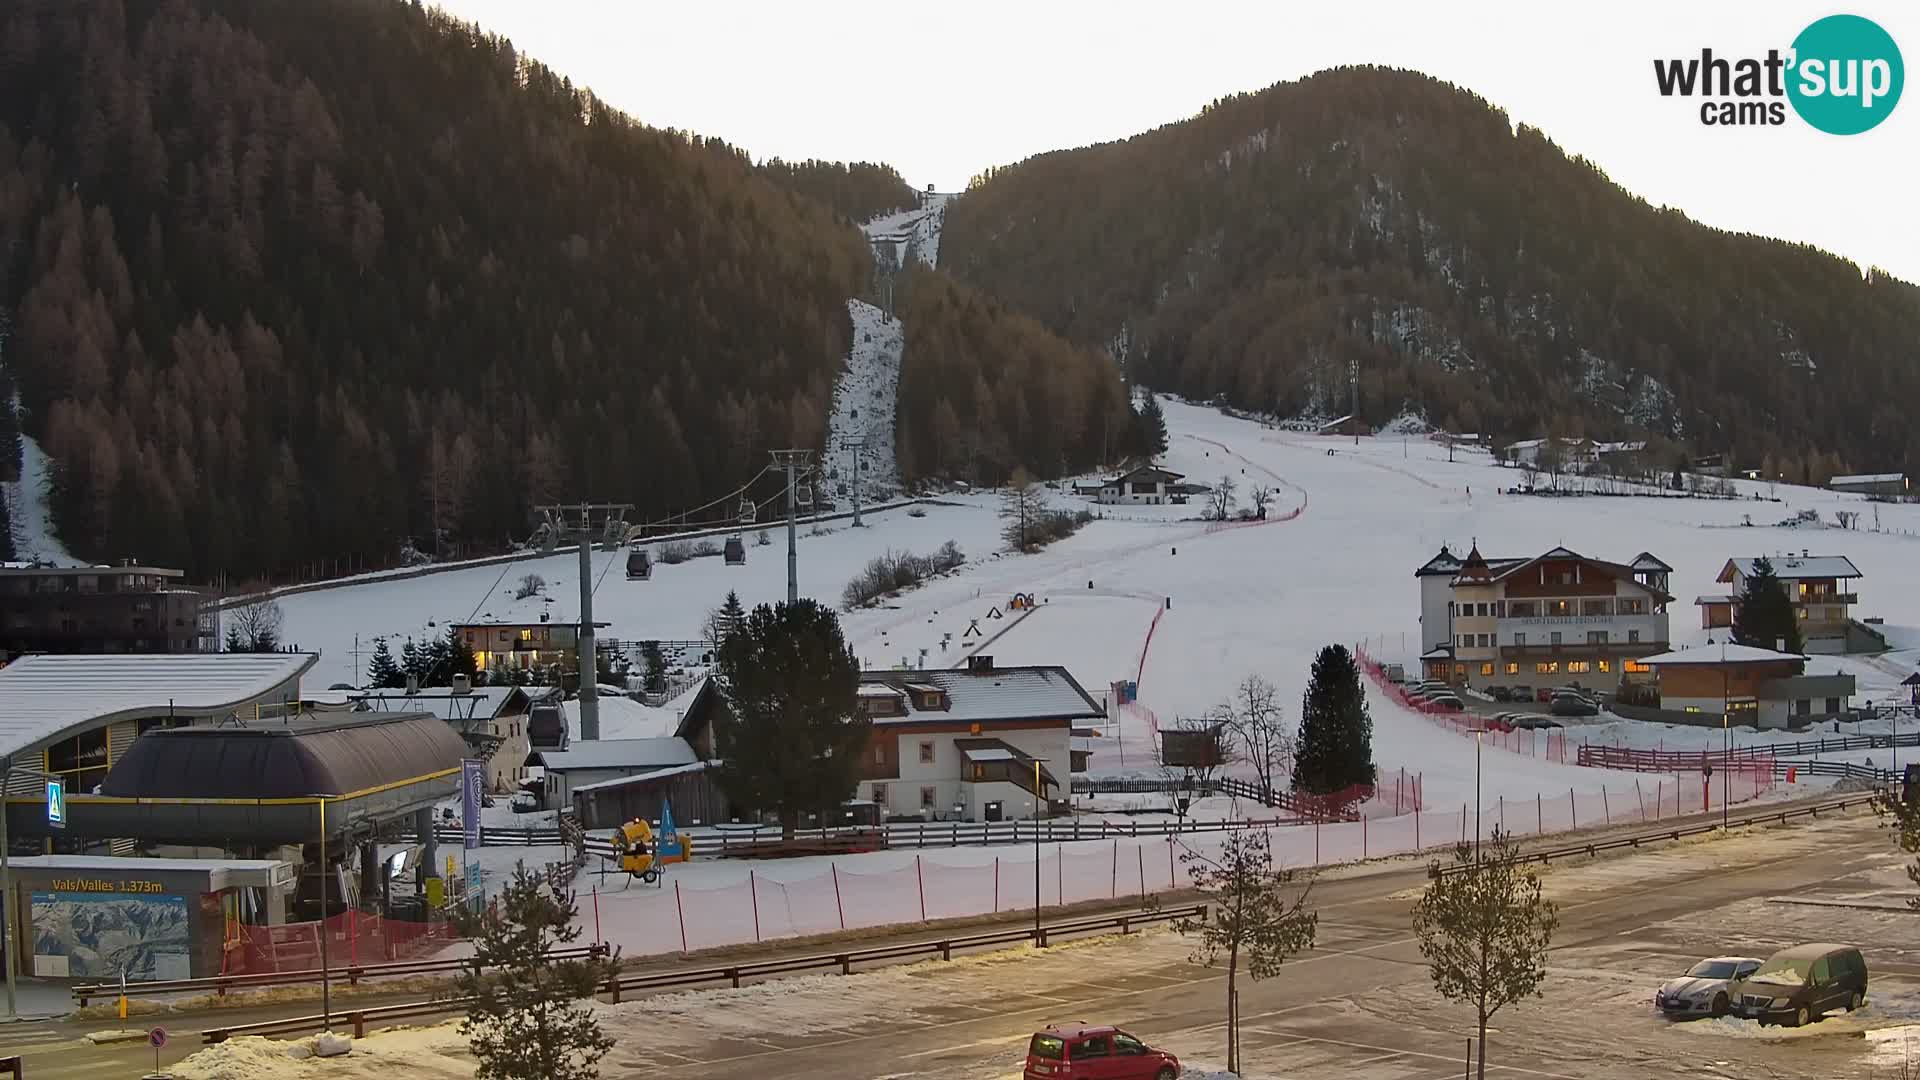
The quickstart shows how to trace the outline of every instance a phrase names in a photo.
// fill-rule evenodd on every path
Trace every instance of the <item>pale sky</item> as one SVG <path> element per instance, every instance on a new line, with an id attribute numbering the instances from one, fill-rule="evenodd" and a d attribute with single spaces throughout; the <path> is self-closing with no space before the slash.
<path id="1" fill-rule="evenodd" d="M 981 0 L 947 5 L 898 0 L 750 0 L 662 3 L 651 0 L 438 0 L 448 11 L 481 24 L 643 122 L 721 137 L 756 157 L 886 161 L 915 186 L 957 191 L 979 170 L 1044 152 L 1127 136 L 1192 115 L 1211 100 L 1345 64 L 1370 63 L 1415 69 L 1471 89 L 1656 205 L 1672 205 L 1708 225 L 1807 242 L 1920 283 L 1920 90 L 1910 86 L 1892 116 L 1868 133 L 1844 137 L 1821 134 L 1790 113 L 1783 126 L 1720 128 L 1699 123 L 1699 99 L 1661 98 L 1654 86 L 1653 58 L 1697 56 L 1704 45 L 1732 59 L 1786 49 L 1808 22 L 1842 11 L 1878 21 L 1901 47 L 1909 70 L 1920 64 L 1920 5 L 1873 0 L 1842 7 L 1786 0 L 1442 3 L 1383 0 L 1302 3 L 1279 0 Z"/>

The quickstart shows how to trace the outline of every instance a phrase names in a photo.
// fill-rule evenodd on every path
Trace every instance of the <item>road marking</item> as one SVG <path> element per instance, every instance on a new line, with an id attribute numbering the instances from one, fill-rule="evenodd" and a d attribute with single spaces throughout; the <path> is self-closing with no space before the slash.
<path id="1" fill-rule="evenodd" d="M 1377 1045 L 1310 1035 L 1283 1029 L 1250 1028 L 1262 1034 L 1289 1036 L 1298 1040 L 1322 1043 L 1356 1049 L 1376 1051 L 1390 1057 L 1397 1056 L 1417 1057 L 1443 1061 L 1453 1061 L 1453 1056 L 1413 1050 L 1401 1050 Z M 1561 1080 L 1585 1080 L 1580 1077 L 1509 1065 L 1497 1065 L 1489 1062 L 1487 1068 Z"/>
<path id="2" fill-rule="evenodd" d="M 1031 1035 L 1019 1035 L 976 1040 L 972 1042 L 937 1049 L 898 1055 L 901 1059 L 912 1059 L 937 1056 L 982 1047 L 1005 1045 L 1027 1042 Z"/>

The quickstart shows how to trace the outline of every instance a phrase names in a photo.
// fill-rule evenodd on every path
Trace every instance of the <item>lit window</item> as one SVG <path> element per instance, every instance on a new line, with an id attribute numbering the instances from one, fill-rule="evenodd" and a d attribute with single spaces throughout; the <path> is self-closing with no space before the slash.
<path id="1" fill-rule="evenodd" d="M 1519 674 L 1520 666 L 1517 662 L 1507 662 L 1505 669 L 1505 673 L 1510 676 Z"/>
<path id="2" fill-rule="evenodd" d="M 1604 659 L 1598 661 L 1598 671 L 1602 673 L 1607 673 L 1611 671 L 1611 661 Z"/>
<path id="3" fill-rule="evenodd" d="M 1623 665 L 1623 671 L 1626 673 L 1645 673 L 1651 670 L 1649 665 L 1633 660 L 1626 660 Z"/>
<path id="4" fill-rule="evenodd" d="M 1591 672 L 1591 664 L 1587 661 L 1569 661 L 1567 664 L 1567 672 L 1571 674 L 1584 674 Z"/>
<path id="5" fill-rule="evenodd" d="M 1541 661 L 1536 663 L 1536 674 L 1556 674 L 1559 670 L 1559 663 L 1556 661 Z"/>
<path id="6" fill-rule="evenodd" d="M 1490 663 L 1482 663 L 1480 674 L 1483 676 L 1492 676 L 1494 673 L 1494 664 Z"/>
<path id="7" fill-rule="evenodd" d="M 1455 677 L 1464 678 L 1467 673 L 1467 668 L 1465 664 L 1457 664 L 1455 667 Z"/>

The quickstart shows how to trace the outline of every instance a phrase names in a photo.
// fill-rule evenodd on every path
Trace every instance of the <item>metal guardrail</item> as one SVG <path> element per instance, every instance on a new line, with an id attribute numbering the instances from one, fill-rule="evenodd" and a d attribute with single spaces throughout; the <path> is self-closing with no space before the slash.
<path id="1" fill-rule="evenodd" d="M 444 959 L 305 969 L 282 972 L 265 972 L 182 979 L 127 982 L 125 990 L 126 996 L 135 997 L 202 991 L 222 995 L 230 991 L 333 981 L 344 981 L 351 986 L 362 980 L 384 977 L 441 973 L 460 970 L 467 964 L 463 958 Z M 73 985 L 71 993 L 78 1006 L 84 1008 L 94 999 L 112 1000 L 122 993 L 119 983 L 90 983 Z M 554 960 L 575 959 L 606 955 L 609 951 L 603 944 L 552 951 L 549 955 Z"/>
<path id="2" fill-rule="evenodd" d="M 743 979 L 836 969 L 850 975 L 854 965 L 880 961 L 937 956 L 946 961 L 957 950 L 1005 945 L 1032 940 L 1044 948 L 1050 938 L 1114 929 L 1130 934 L 1135 927 L 1184 919 L 1207 920 L 1210 908 L 1203 903 L 1064 921 L 1036 927 L 1026 926 L 977 934 L 709 968 L 630 974 L 611 978 L 597 990 L 616 1003 L 628 992 L 694 986 L 724 982 L 737 988 Z M 459 1011 L 471 1000 L 465 997 L 449 997 L 366 1009 L 343 1011 L 335 1018 L 351 1025 L 356 1039 L 373 1023 Z M 271 1036 L 319 1030 L 328 1019 L 317 1014 L 202 1030 L 203 1041 L 210 1044 L 245 1035 Z"/>
<path id="3" fill-rule="evenodd" d="M 1522 862 L 1549 862 L 1556 858 L 1590 856 L 1602 851 L 1641 847 L 1648 844 L 1719 831 L 1723 826 L 1719 821 L 1707 820 L 1698 823 L 1627 836 L 1602 839 L 1551 848 L 1522 851 Z M 1725 827 L 1730 829 L 1772 822 L 1785 823 L 1792 817 L 1817 817 L 1820 813 L 1870 805 L 1876 796 L 1872 794 L 1862 794 L 1819 804 L 1746 815 L 1727 821 Z M 1450 865 L 1439 868 L 1440 876 L 1445 877 L 1470 872 L 1473 868 L 1468 865 Z"/>

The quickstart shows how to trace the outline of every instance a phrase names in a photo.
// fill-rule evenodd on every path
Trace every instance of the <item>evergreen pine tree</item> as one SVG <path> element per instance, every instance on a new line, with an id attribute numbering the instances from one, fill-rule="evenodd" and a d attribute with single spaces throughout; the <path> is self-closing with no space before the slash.
<path id="1" fill-rule="evenodd" d="M 736 591 L 730 590 L 719 612 L 720 617 L 717 621 L 717 626 L 723 634 L 717 643 L 724 643 L 725 637 L 738 629 L 745 619 L 746 613 Z"/>
<path id="2" fill-rule="evenodd" d="M 717 681 L 727 707 L 716 721 L 716 748 L 722 761 L 716 779 L 734 806 L 777 814 L 785 837 L 792 837 L 803 812 L 832 813 L 855 792 L 863 765 L 863 754 L 871 724 L 856 710 L 859 668 L 834 612 L 808 598 L 794 603 L 757 607 L 721 649 Z"/>
<path id="3" fill-rule="evenodd" d="M 1779 648 L 1784 639 L 1784 651 L 1794 653 L 1803 652 L 1804 642 L 1792 604 L 1770 560 L 1763 556 L 1754 560 L 1753 573 L 1746 578 L 1732 629 L 1734 640 L 1740 644 L 1772 650 Z"/>
<path id="4" fill-rule="evenodd" d="M 244 640 L 238 627 L 230 624 L 226 629 L 223 641 L 223 651 L 233 653 L 250 651 L 248 642 Z"/>
<path id="5" fill-rule="evenodd" d="M 1138 416 L 1138 424 L 1135 435 L 1137 450 L 1143 456 L 1151 459 L 1167 452 L 1169 441 L 1165 418 L 1155 395 L 1150 392 L 1146 395 Z"/>
<path id="6" fill-rule="evenodd" d="M 455 980 L 457 992 L 470 1000 L 460 1029 L 478 1062 L 479 1080 L 590 1080 L 598 1075 L 596 1064 L 615 1042 L 600 1029 L 591 1001 L 596 988 L 617 971 L 617 963 L 601 956 L 555 960 L 551 954 L 580 938 L 577 903 L 571 890 L 555 890 L 542 874 L 529 871 L 519 863 L 493 907 L 456 913 L 455 921 L 473 944 L 473 956 Z"/>
<path id="7" fill-rule="evenodd" d="M 11 517 L 10 501 L 5 492 L 0 490 L 0 561 L 8 561 L 17 558 L 17 549 Z"/>
<path id="8" fill-rule="evenodd" d="M 644 690 L 648 693 L 663 693 L 666 688 L 666 663 L 662 649 L 657 640 L 642 641 L 640 648 L 641 657 L 646 669 L 644 675 Z"/>
<path id="9" fill-rule="evenodd" d="M 1294 787 L 1317 794 L 1328 794 L 1359 784 L 1373 784 L 1375 772 L 1371 746 L 1372 724 L 1357 666 L 1345 646 L 1334 644 L 1322 648 L 1313 664 L 1309 684 L 1303 696 L 1302 716 L 1294 774 Z"/>
<path id="10" fill-rule="evenodd" d="M 465 675 L 471 680 L 475 680 L 478 673 L 477 657 L 457 627 L 449 625 L 442 647 L 446 660 L 447 673 L 449 684 L 453 675 Z"/>
<path id="11" fill-rule="evenodd" d="M 372 688 L 399 688 L 405 685 L 404 674 L 395 660 L 386 641 L 383 637 L 377 641 L 367 676 L 367 685 Z"/>
<path id="12" fill-rule="evenodd" d="M 416 680 L 419 685 L 426 685 L 430 669 L 430 657 L 409 636 L 401 649 L 400 667 L 403 674 Z"/>

